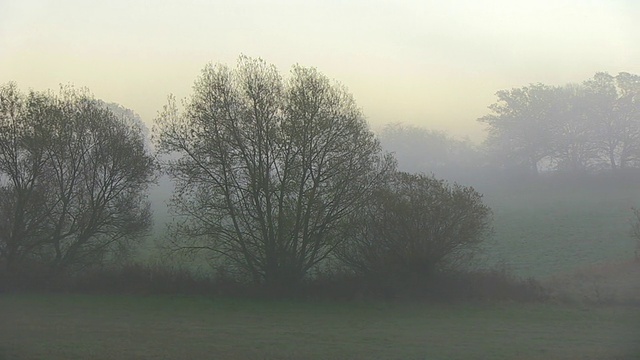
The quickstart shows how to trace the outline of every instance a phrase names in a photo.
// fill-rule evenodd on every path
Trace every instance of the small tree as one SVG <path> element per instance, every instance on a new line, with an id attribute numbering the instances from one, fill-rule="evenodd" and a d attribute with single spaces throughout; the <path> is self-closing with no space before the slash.
<path id="1" fill-rule="evenodd" d="M 165 168 L 176 182 L 176 191 L 171 206 L 180 219 L 172 228 L 174 250 L 207 252 L 216 261 L 225 261 L 258 283 L 266 283 L 272 290 L 298 285 L 310 269 L 324 260 L 343 241 L 348 217 L 364 205 L 393 162 L 381 154 L 381 149 L 350 94 L 314 69 L 294 65 L 289 79 L 284 81 L 274 67 L 260 60 L 241 57 L 237 69 L 231 69 L 221 65 L 205 67 L 194 87 L 194 94 L 186 103 L 186 111 L 180 113 L 172 100 L 157 121 L 158 150 L 176 159 L 167 161 Z"/>
<path id="2" fill-rule="evenodd" d="M 0 263 L 10 270 L 28 263 L 37 262 L 59 271 L 100 264 L 109 256 L 128 249 L 131 241 L 146 231 L 150 224 L 150 212 L 145 189 L 154 179 L 154 164 L 152 156 L 147 152 L 140 128 L 127 119 L 118 117 L 86 93 L 69 88 L 63 88 L 59 95 L 31 92 L 26 95 L 21 94 L 13 83 L 0 87 L 0 210 Z"/>
<path id="3" fill-rule="evenodd" d="M 428 275 L 435 271 L 458 267 L 474 253 L 477 247 L 490 232 L 491 210 L 482 203 L 482 196 L 472 188 L 458 185 L 449 185 L 445 181 L 419 174 L 415 175 L 401 172 L 396 174 L 386 187 L 379 189 L 373 200 L 363 209 L 364 215 L 360 224 L 351 241 L 340 251 L 340 256 L 354 271 L 367 275 L 372 275 L 376 278 L 412 278 Z"/>

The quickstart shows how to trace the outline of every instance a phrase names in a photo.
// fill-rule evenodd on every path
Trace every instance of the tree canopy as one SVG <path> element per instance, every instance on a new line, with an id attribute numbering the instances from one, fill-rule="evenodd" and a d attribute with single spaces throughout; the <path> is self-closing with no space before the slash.
<path id="1" fill-rule="evenodd" d="M 364 274 L 373 275 L 377 278 L 407 279 L 427 276 L 438 270 L 457 268 L 465 263 L 491 231 L 491 211 L 482 201 L 482 195 L 472 188 L 446 182 L 426 175 L 398 172 L 382 187 L 376 192 L 376 196 L 362 209 L 363 215 L 361 222 L 353 225 L 356 229 L 352 241 L 346 244 L 340 251 L 340 257 L 356 271 Z"/>
<path id="2" fill-rule="evenodd" d="M 195 83 L 193 95 L 185 101 L 185 109 L 180 111 L 172 98 L 157 120 L 155 132 L 159 151 L 172 157 L 165 164 L 165 168 L 175 181 L 177 190 L 171 205 L 179 220 L 171 227 L 174 249 L 190 251 L 205 251 L 218 261 L 225 262 L 254 281 L 277 287 L 299 284 L 310 269 L 326 259 L 345 238 L 344 233 L 350 229 L 348 219 L 366 203 L 377 186 L 394 166 L 392 159 L 383 154 L 379 144 L 348 91 L 313 68 L 293 66 L 289 78 L 284 79 L 273 66 L 260 59 L 241 57 L 235 69 L 220 65 L 207 65 Z"/>
<path id="3" fill-rule="evenodd" d="M 145 148 L 143 136 L 139 128 L 128 119 L 116 116 L 86 92 L 63 86 L 59 94 L 32 91 L 23 95 L 12 82 L 0 87 L 0 195 L 0 265 L 11 271 L 29 263 L 36 262 L 56 271 L 76 269 L 100 264 L 111 256 L 128 249 L 132 241 L 147 230 L 150 224 L 150 212 L 146 197 L 146 188 L 154 179 L 154 160 Z"/>
<path id="4" fill-rule="evenodd" d="M 490 106 L 492 113 L 478 120 L 488 125 L 488 137 L 486 143 L 494 159 L 506 168 L 519 169 L 532 173 L 542 170 L 556 170 L 579 172 L 606 169 L 616 170 L 640 166 L 640 76 L 624 73 L 613 76 L 606 73 L 597 73 L 594 77 L 581 83 L 554 87 L 541 84 L 534 84 L 520 88 L 497 92 L 498 101 Z"/>

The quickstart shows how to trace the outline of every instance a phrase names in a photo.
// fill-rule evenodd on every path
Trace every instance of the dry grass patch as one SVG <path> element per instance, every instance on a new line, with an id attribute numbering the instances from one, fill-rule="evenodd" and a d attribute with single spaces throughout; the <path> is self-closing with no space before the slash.
<path id="1" fill-rule="evenodd" d="M 576 271 L 551 277 L 544 283 L 556 299 L 577 302 L 582 302 L 598 304 L 619 304 L 640 306 L 640 261 L 632 260 L 613 262 L 608 262 L 592 266 L 581 268 Z"/>

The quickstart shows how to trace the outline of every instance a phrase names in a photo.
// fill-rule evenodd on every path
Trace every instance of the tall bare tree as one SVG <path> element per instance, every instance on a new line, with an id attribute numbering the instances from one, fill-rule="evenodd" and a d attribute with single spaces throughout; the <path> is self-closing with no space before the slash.
<path id="1" fill-rule="evenodd" d="M 371 191 L 394 165 L 390 157 L 382 155 L 379 145 L 350 94 L 341 86 L 332 82 L 313 68 L 294 66 L 289 79 L 284 80 L 275 68 L 262 60 L 241 57 L 235 70 L 222 65 L 207 65 L 194 85 L 194 94 L 185 103 L 186 109 L 181 113 L 172 98 L 158 119 L 155 131 L 159 151 L 175 159 L 167 161 L 166 168 L 175 180 L 177 190 L 172 202 L 173 211 L 181 218 L 172 227 L 174 249 L 193 251 L 206 251 L 218 261 L 227 261 L 255 281 L 278 288 L 300 283 L 310 269 L 327 258 L 344 239 L 343 233 L 350 226 L 346 220 L 369 198 Z"/>
<path id="2" fill-rule="evenodd" d="M 114 252 L 128 250 L 130 242 L 146 231 L 150 224 L 150 211 L 146 197 L 146 188 L 154 179 L 154 160 L 146 149 L 140 128 L 129 120 L 117 117 L 85 92 L 63 87 L 60 94 L 31 92 L 25 96 L 19 93 L 14 83 L 0 88 L 0 175 L 3 197 L 0 201 L 0 227 L 6 229 L 0 237 L 0 258 L 8 267 L 24 265 L 25 260 L 39 262 L 57 270 L 66 270 L 99 264 Z"/>
<path id="3" fill-rule="evenodd" d="M 15 82 L 0 86 L 0 266 L 11 270 L 24 260 L 36 248 L 43 245 L 45 241 L 43 233 L 47 227 L 47 211 L 46 198 L 49 182 L 45 179 L 47 175 L 47 162 L 46 149 L 48 131 L 39 118 L 57 116 L 51 99 L 43 94 L 30 93 L 26 98 L 19 91 Z"/>

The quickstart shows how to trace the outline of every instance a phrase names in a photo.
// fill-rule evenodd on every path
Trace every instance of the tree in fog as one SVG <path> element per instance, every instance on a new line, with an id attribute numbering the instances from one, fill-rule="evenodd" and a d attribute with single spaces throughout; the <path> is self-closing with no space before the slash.
<path id="1" fill-rule="evenodd" d="M 101 100 L 97 100 L 98 105 L 110 111 L 114 115 L 118 118 L 124 121 L 133 126 L 138 128 L 145 142 L 145 145 L 149 151 L 153 151 L 153 144 L 151 140 L 151 134 L 149 129 L 138 114 L 132 110 L 125 107 L 119 104 L 111 102 L 106 102 Z"/>
<path id="2" fill-rule="evenodd" d="M 588 116 L 594 133 L 593 143 L 598 153 L 598 160 L 614 170 L 630 167 L 638 167 L 640 163 L 640 76 L 625 73 L 621 73 L 614 77 L 606 73 L 597 73 L 593 78 L 583 82 L 588 94 Z"/>
<path id="3" fill-rule="evenodd" d="M 491 231 L 491 211 L 482 201 L 482 196 L 472 188 L 449 183 L 421 174 L 410 174 L 399 172 L 383 187 L 379 188 L 374 198 L 362 210 L 364 216 L 358 226 L 354 226 L 353 239 L 342 247 L 339 253 L 342 260 L 358 273 L 369 275 L 373 275 L 377 278 L 411 278 L 427 276 L 436 271 L 456 268 L 463 265 L 476 251 L 481 243 Z"/>
<path id="4" fill-rule="evenodd" d="M 481 160 L 481 156 L 470 142 L 455 139 L 443 132 L 430 130 L 421 127 L 403 124 L 389 124 L 383 128 L 379 135 L 381 144 L 384 149 L 393 153 L 398 162 L 398 168 L 403 171 L 433 173 L 440 177 L 453 178 L 467 177 L 472 169 L 477 168 Z"/>
<path id="5" fill-rule="evenodd" d="M 597 149 L 595 145 L 596 132 L 591 111 L 591 98 L 582 85 L 570 85 L 556 88 L 554 106 L 553 111 L 549 113 L 550 145 L 548 153 L 548 168 L 571 172 L 583 172 L 592 167 L 595 163 L 597 156 Z"/>
<path id="6" fill-rule="evenodd" d="M 223 65 L 207 65 L 195 84 L 193 95 L 186 102 L 184 111 L 180 112 L 172 99 L 157 121 L 158 149 L 164 154 L 174 154 L 165 167 L 176 182 L 176 191 L 171 207 L 180 220 L 171 227 L 174 249 L 207 252 L 215 258 L 226 262 L 256 282 L 265 283 L 276 288 L 299 283 L 310 269 L 328 257 L 343 240 L 349 225 L 347 219 L 364 205 L 393 162 L 382 154 L 379 144 L 365 122 L 351 95 L 341 86 L 333 82 L 313 68 L 294 66 L 288 79 L 284 80 L 274 66 L 257 59 L 241 57 L 235 70 Z"/>
<path id="7" fill-rule="evenodd" d="M 556 97 L 557 89 L 541 84 L 533 84 L 529 86 L 497 92 L 498 101 L 489 107 L 492 113 L 478 120 L 488 125 L 488 135 L 486 143 L 492 157 L 509 169 L 520 169 L 528 173 L 538 173 L 541 160 L 550 155 L 553 135 L 553 113 L 556 108 Z"/>
<path id="8" fill-rule="evenodd" d="M 606 73 L 597 73 L 594 77 L 580 84 L 569 84 L 564 86 L 552 87 L 540 84 L 498 92 L 498 102 L 490 106 L 493 113 L 478 119 L 488 125 L 489 134 L 486 143 L 494 158 L 506 168 L 523 166 L 535 173 L 543 166 L 548 169 L 578 172 L 608 168 L 613 170 L 640 166 L 640 76 L 622 73 L 614 77 Z"/>
<path id="9" fill-rule="evenodd" d="M 14 83 L 0 87 L 0 221 L 0 263 L 10 270 L 37 263 L 59 271 L 100 264 L 110 256 L 128 249 L 134 239 L 150 226 L 150 212 L 146 198 L 146 188 L 154 179 L 154 160 L 145 150 L 142 132 L 130 120 L 117 117 L 86 93 L 69 88 L 63 88 L 59 94 L 30 92 L 26 95 L 19 92 Z"/>

